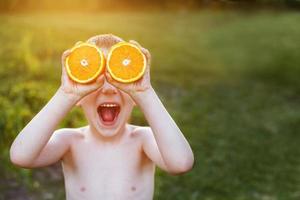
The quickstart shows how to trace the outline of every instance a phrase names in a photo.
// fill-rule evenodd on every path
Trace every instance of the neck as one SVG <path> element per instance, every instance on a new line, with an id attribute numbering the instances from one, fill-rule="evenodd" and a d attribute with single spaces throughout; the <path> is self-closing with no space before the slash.
<path id="1" fill-rule="evenodd" d="M 128 125 L 126 124 L 119 129 L 120 130 L 115 130 L 115 132 L 111 135 L 113 136 L 105 136 L 94 127 L 90 125 L 87 127 L 87 131 L 88 135 L 89 135 L 96 140 L 100 142 L 107 143 L 118 143 L 124 135 L 126 132 L 128 128 Z"/>

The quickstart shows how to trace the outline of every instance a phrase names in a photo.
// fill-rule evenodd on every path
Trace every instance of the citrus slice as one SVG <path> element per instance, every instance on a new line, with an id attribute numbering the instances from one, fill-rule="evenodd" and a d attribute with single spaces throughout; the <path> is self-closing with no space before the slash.
<path id="1" fill-rule="evenodd" d="M 145 71 L 146 67 L 146 59 L 145 55 L 141 52 L 140 48 L 133 44 L 126 42 L 120 42 L 113 46 L 110 51 L 108 55 L 107 62 L 107 69 L 110 74 L 112 78 L 120 82 L 126 83 L 133 82 L 141 78 L 143 75 Z"/>
<path id="2" fill-rule="evenodd" d="M 104 57 L 102 51 L 96 46 L 91 44 L 85 43 L 79 43 L 81 44 L 77 45 L 71 49 L 71 54 L 67 57 L 66 62 L 66 66 L 67 72 L 70 78 L 75 81 L 79 83 L 88 83 L 96 79 L 102 71 L 104 68 L 105 63 L 104 61 Z"/>

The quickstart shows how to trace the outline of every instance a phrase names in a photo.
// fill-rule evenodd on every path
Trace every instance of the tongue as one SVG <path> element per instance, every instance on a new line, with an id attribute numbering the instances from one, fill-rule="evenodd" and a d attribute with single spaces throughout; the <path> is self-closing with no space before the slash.
<path id="1" fill-rule="evenodd" d="M 108 122 L 112 122 L 114 120 L 116 113 L 116 109 L 112 108 L 101 108 L 101 113 L 100 111 L 101 117 L 104 120 L 102 121 Z"/>

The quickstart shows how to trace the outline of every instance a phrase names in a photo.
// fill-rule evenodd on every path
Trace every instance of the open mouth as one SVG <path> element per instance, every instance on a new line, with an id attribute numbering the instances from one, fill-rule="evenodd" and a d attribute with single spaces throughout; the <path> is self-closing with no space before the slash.
<path id="1" fill-rule="evenodd" d="M 103 124 L 108 125 L 113 125 L 117 118 L 119 113 L 120 113 L 120 106 L 118 104 L 114 103 L 102 103 L 102 104 L 98 106 L 97 111 L 100 118 L 103 123 Z"/>

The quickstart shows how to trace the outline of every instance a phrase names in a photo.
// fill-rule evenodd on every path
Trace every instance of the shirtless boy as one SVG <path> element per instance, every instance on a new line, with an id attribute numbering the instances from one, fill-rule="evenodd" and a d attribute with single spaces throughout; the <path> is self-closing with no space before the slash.
<path id="1" fill-rule="evenodd" d="M 62 57 L 62 76 L 61 85 L 51 99 L 18 135 L 11 147 L 10 154 L 11 161 L 16 165 L 26 168 L 34 168 L 46 166 L 61 161 L 62 163 L 66 194 L 66 200 L 149 200 L 153 198 L 155 165 L 171 174 L 180 174 L 191 170 L 194 162 L 193 153 L 186 139 L 161 102 L 150 82 L 150 53 L 134 41 L 130 41 L 140 47 L 147 59 L 147 69 L 143 77 L 135 83 L 125 84 L 114 81 L 107 72 L 101 75 L 95 82 L 88 84 L 77 84 L 68 77 L 64 65 L 66 57 L 70 54 L 70 50 L 65 51 Z M 59 123 L 76 104 L 83 109 L 88 125 L 80 128 L 65 128 L 56 130 Z M 99 35 L 89 39 L 88 42 L 97 45 L 103 51 L 105 56 L 112 45 L 123 40 L 121 38 L 111 35 Z M 132 110 L 136 104 L 144 114 L 150 126 L 144 127 L 133 125 L 128 123 Z"/>

